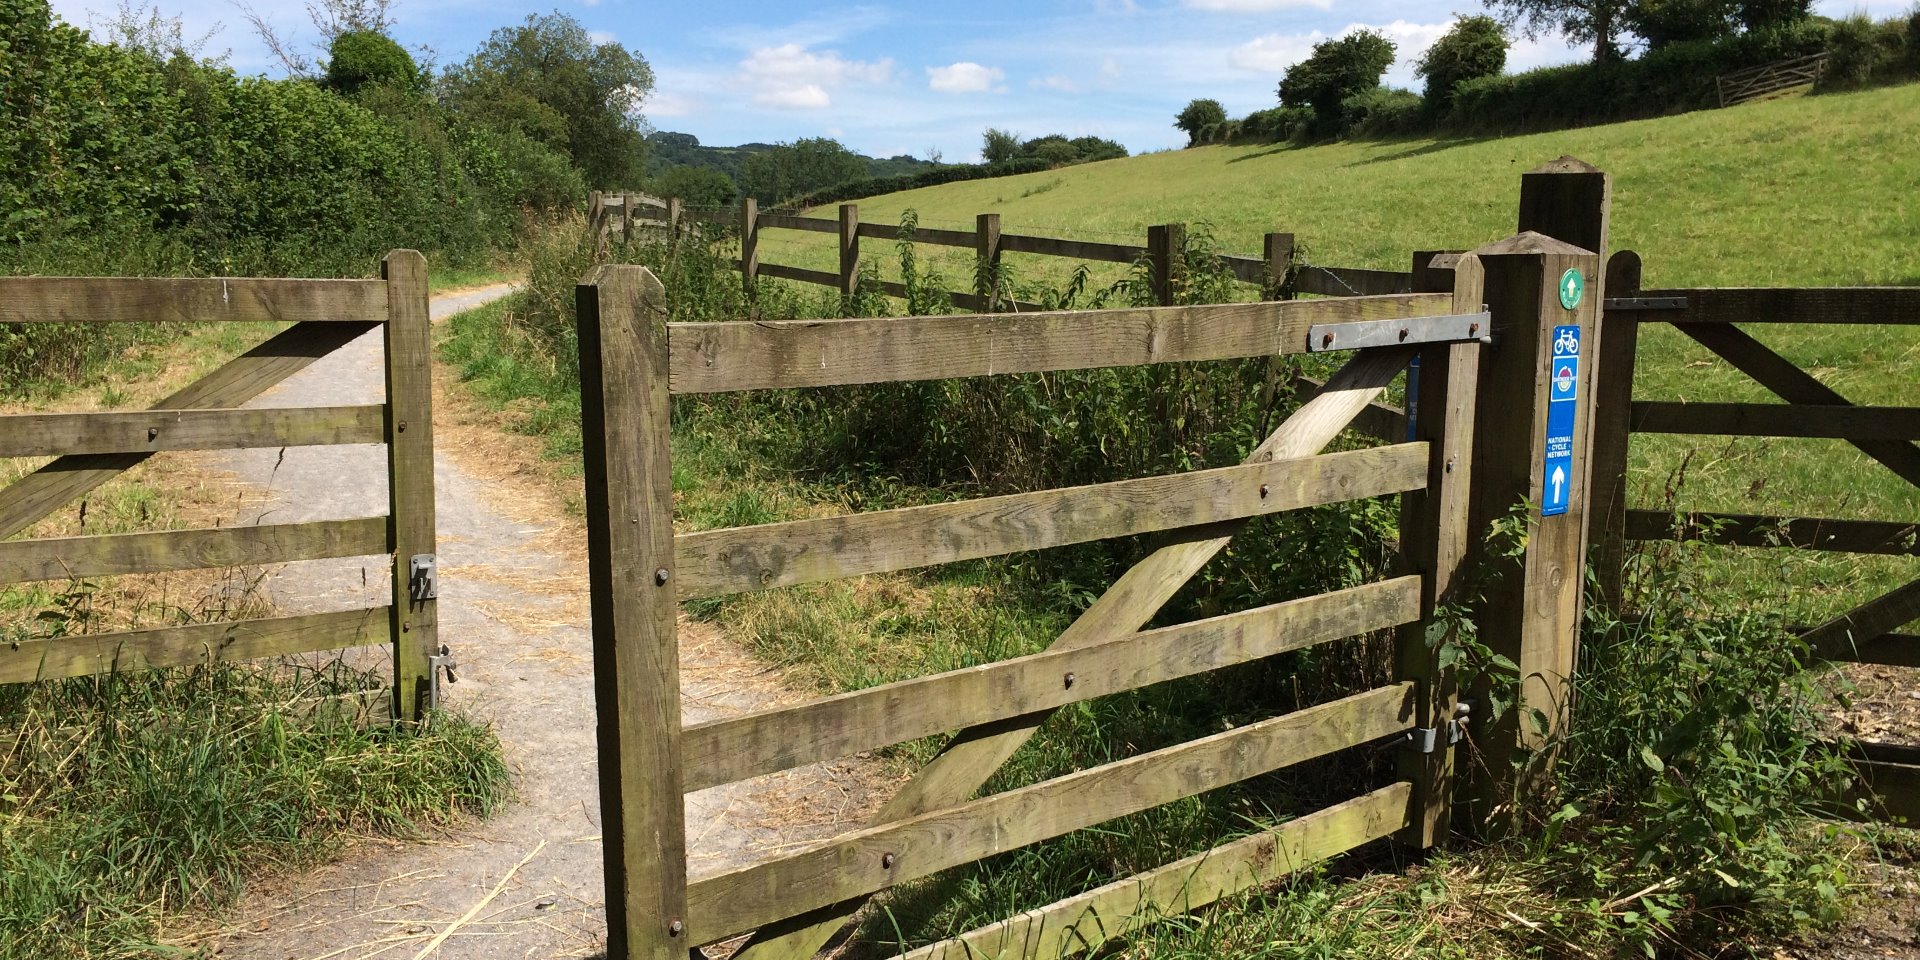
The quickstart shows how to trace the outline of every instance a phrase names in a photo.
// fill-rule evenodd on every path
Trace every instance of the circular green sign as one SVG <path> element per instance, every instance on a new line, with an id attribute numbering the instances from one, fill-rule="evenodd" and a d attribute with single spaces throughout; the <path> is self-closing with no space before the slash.
<path id="1" fill-rule="evenodd" d="M 1568 269 L 1560 279 L 1559 288 L 1559 294 L 1560 302 L 1566 310 L 1575 310 L 1580 304 L 1584 295 L 1585 282 L 1584 277 L 1578 269 Z"/>

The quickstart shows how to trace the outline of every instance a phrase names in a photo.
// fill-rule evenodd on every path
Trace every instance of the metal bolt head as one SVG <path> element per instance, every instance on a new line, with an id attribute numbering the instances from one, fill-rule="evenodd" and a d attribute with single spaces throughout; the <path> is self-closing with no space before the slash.
<path id="1" fill-rule="evenodd" d="M 1333 333 L 1324 333 L 1322 340 L 1323 347 L 1330 347 L 1333 343 L 1335 338 Z"/>
<path id="2" fill-rule="evenodd" d="M 668 926 L 668 931 L 671 937 L 679 937 L 684 931 L 684 925 L 682 921 L 678 919 L 673 919 Z"/>
<path id="3" fill-rule="evenodd" d="M 1259 496 L 1263 499 L 1269 498 L 1270 493 L 1270 485 L 1266 484 L 1262 484 L 1259 489 Z"/>
<path id="4" fill-rule="evenodd" d="M 1398 332 L 1398 338 L 1400 341 L 1404 341 L 1408 339 L 1410 335 L 1410 331 L 1405 328 L 1401 328 Z"/>
<path id="5" fill-rule="evenodd" d="M 396 432 L 404 433 L 408 425 L 406 421 L 399 421 L 396 426 Z"/>
<path id="6" fill-rule="evenodd" d="M 1076 681 L 1076 674 L 1072 672 L 1067 672 L 1063 678 L 1063 687 L 1070 690 Z"/>
<path id="7" fill-rule="evenodd" d="M 664 585 L 670 580 L 670 572 L 664 567 L 656 570 L 654 576 L 657 585 Z"/>
<path id="8" fill-rule="evenodd" d="M 881 863 L 884 869 L 892 869 L 897 861 L 897 857 L 895 853 L 891 852 L 887 852 L 882 854 Z"/>
<path id="9" fill-rule="evenodd" d="M 151 441 L 156 439 L 158 434 L 158 428 L 149 428 L 148 433 L 148 439 Z"/>

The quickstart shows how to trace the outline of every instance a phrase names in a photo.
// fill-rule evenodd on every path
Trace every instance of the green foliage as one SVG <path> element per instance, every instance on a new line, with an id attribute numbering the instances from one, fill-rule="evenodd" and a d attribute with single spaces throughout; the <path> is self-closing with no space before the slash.
<path id="1" fill-rule="evenodd" d="M 724 206 L 734 202 L 739 192 L 733 180 L 721 171 L 704 167 L 677 166 L 669 168 L 649 180 L 649 189 L 660 196 L 681 198 L 688 205 L 703 206 Z"/>
<path id="2" fill-rule="evenodd" d="M 1877 22 L 1865 15 L 1855 15 L 1834 22 L 1828 44 L 1829 59 L 1824 83 L 1828 86 L 1843 89 L 1920 78 L 1920 38 L 1912 36 L 1910 22 L 1893 19 Z"/>
<path id="3" fill-rule="evenodd" d="M 1622 17 L 1635 0 L 1484 0 L 1487 7 L 1495 11 L 1501 22 L 1510 28 L 1518 27 L 1529 40 L 1557 34 L 1574 43 L 1592 43 L 1594 52 L 1592 63 L 1605 64 L 1619 59 L 1619 39 L 1623 28 Z"/>
<path id="4" fill-rule="evenodd" d="M 1423 54 L 1416 64 L 1416 75 L 1424 79 L 1426 105 L 1431 112 L 1443 112 L 1451 106 L 1455 89 L 1461 82 L 1501 74 L 1505 68 L 1509 43 L 1505 31 L 1497 21 L 1485 15 L 1473 15 L 1461 18 Z"/>
<path id="5" fill-rule="evenodd" d="M 449 70 L 444 81 L 445 97 L 455 112 L 487 125 L 514 130 L 571 158 L 593 187 L 618 189 L 640 183 L 644 177 L 646 143 L 637 111 L 655 83 L 653 72 L 645 59 L 615 42 L 596 42 L 584 27 L 570 15 L 558 13 L 529 17 L 521 25 L 497 29 L 465 62 Z"/>
<path id="6" fill-rule="evenodd" d="M 1427 102 L 1419 95 L 1407 90 L 1388 87 L 1377 87 L 1346 99 L 1341 107 L 1352 136 L 1377 137 L 1410 135 L 1423 129 L 1427 123 Z"/>
<path id="7" fill-rule="evenodd" d="M 958 165 L 936 167 L 922 173 L 892 177 L 863 179 L 839 184 L 794 198 L 788 202 L 792 207 L 806 208 L 948 183 L 1010 176 L 1045 171 L 1052 165 L 1035 157 L 1022 157 L 1002 164 Z"/>
<path id="8" fill-rule="evenodd" d="M 1622 22 L 1634 34 L 1645 40 L 1652 50 L 1678 42 L 1716 41 L 1732 34 L 1736 24 L 1737 4 L 1730 0 L 1635 0 L 1623 13 Z"/>
<path id="9" fill-rule="evenodd" d="M 741 195 L 752 197 L 767 205 L 779 204 L 820 189 L 867 179 L 867 165 L 864 159 L 832 138 L 816 137 L 779 145 L 749 157 L 742 165 L 739 183 Z"/>
<path id="10" fill-rule="evenodd" d="M 1174 126 L 1188 134 L 1190 147 L 1217 140 L 1219 127 L 1228 120 L 1225 108 L 1217 99 L 1194 99 L 1177 114 Z M 1210 129 L 1215 131 L 1215 138 L 1203 139 L 1203 133 Z"/>
<path id="11" fill-rule="evenodd" d="M 422 731 L 366 726 L 300 709 L 314 698 L 360 692 L 375 680 L 333 664 L 320 669 L 228 665 L 0 687 L 0 883 L 0 958 L 153 957 L 163 913 L 216 909 L 230 903 L 255 872 L 314 862 L 349 838 L 373 831 L 406 833 L 491 809 L 508 793 L 508 774 L 492 731 L 445 712 Z"/>
<path id="12" fill-rule="evenodd" d="M 1381 77 L 1394 61 L 1396 45 L 1378 32 L 1362 29 L 1337 38 L 1316 43 L 1309 57 L 1289 68 L 1279 87 L 1279 98 L 1284 107 L 1311 107 L 1315 116 L 1314 135 L 1322 137 L 1339 136 L 1351 125 L 1342 107 L 1352 98 L 1378 87 Z"/>
<path id="13" fill-rule="evenodd" d="M 426 78 L 409 53 L 389 36 L 373 31 L 347 31 L 333 38 L 323 84 L 330 89 L 350 96 L 369 86 L 384 86 L 395 89 L 416 92 L 425 90 Z"/>
<path id="14" fill-rule="evenodd" d="M 982 133 L 982 161 L 989 165 L 1008 163 L 1020 156 L 1020 141 L 1017 135 L 1007 130 L 989 127 Z"/>

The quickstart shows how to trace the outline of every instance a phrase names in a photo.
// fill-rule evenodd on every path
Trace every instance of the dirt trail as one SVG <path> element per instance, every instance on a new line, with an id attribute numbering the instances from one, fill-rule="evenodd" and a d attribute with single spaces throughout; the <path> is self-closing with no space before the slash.
<path id="1" fill-rule="evenodd" d="M 512 454 L 530 450 L 527 440 L 455 422 L 444 403 L 436 412 L 441 636 L 458 660 L 458 683 L 444 688 L 451 702 L 496 726 L 516 773 L 517 798 L 496 816 L 447 836 L 414 843 L 365 842 L 343 861 L 310 875 L 269 883 L 252 894 L 220 941 L 222 956 L 306 960 L 412 957 L 446 926 L 487 896 L 510 870 L 541 847 L 489 904 L 434 952 L 436 959 L 589 956 L 603 948 L 604 915 L 583 534 Z M 817 837 L 833 821 L 857 817 L 861 802 L 837 770 L 811 769 L 689 796 L 690 869 L 698 876 L 757 858 L 755 853 Z M 386 511 L 385 448 L 364 446 L 252 451 L 208 458 L 208 466 L 231 474 L 243 501 L 234 524 L 380 515 Z M 710 628 L 682 620 L 683 710 L 687 722 L 754 709 L 787 696 L 776 678 L 731 647 Z M 289 614 L 384 603 L 385 558 L 289 563 L 267 582 L 275 603 Z M 377 330 L 260 397 L 257 407 L 375 403 L 383 396 L 380 335 Z M 434 300 L 435 320 L 505 295 L 504 285 Z"/>

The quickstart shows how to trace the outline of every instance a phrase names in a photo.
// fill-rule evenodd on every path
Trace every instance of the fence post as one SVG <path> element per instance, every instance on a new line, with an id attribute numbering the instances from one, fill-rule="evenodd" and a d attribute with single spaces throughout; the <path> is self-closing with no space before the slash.
<path id="1" fill-rule="evenodd" d="M 591 623 L 609 960 L 685 960 L 686 853 L 680 754 L 681 711 L 676 629 L 666 320 L 663 285 L 647 270 L 634 265 L 600 265 L 577 288 Z"/>
<path id="2" fill-rule="evenodd" d="M 1565 726 L 1581 616 L 1590 459 L 1580 437 L 1590 426 L 1592 339 L 1599 304 L 1588 288 L 1599 285 L 1598 256 L 1540 233 L 1528 232 L 1475 251 L 1483 267 L 1495 347 L 1482 365 L 1476 409 L 1470 524 L 1476 536 L 1469 567 L 1485 579 L 1475 614 L 1480 641 L 1519 666 L 1519 701 L 1493 724 L 1476 723 L 1475 741 L 1488 776 L 1475 787 L 1476 813 L 1495 835 L 1504 831 L 1515 793 L 1529 786 L 1551 758 L 1543 748 Z M 1498 522 L 1523 506 L 1529 533 L 1516 557 L 1484 540 Z M 1524 774 L 1516 776 L 1507 758 L 1515 747 L 1538 751 Z M 1485 677 L 1474 691 L 1477 719 L 1489 716 L 1489 688 Z M 1565 327 L 1577 352 L 1566 352 Z M 1551 392 L 1571 399 L 1549 401 Z"/>
<path id="3" fill-rule="evenodd" d="M 668 238 L 670 242 L 677 242 L 680 236 L 681 225 L 684 215 L 684 207 L 680 198 L 670 196 L 666 201 L 666 210 L 668 229 Z"/>
<path id="4" fill-rule="evenodd" d="M 1639 318 L 1635 311 L 1606 312 L 1602 304 L 1599 363 L 1595 378 L 1592 454 L 1596 576 L 1600 598 L 1614 613 L 1621 611 L 1624 599 L 1625 532 L 1629 490 L 1627 473 L 1631 430 L 1632 383 L 1635 375 Z M 1605 288 L 1615 296 L 1636 297 L 1641 288 L 1641 261 L 1637 252 L 1618 251 L 1608 260 Z"/>
<path id="5" fill-rule="evenodd" d="M 623 243 L 631 244 L 633 237 L 634 214 L 636 205 L 636 196 L 629 192 L 622 195 L 622 237 Z"/>
<path id="6" fill-rule="evenodd" d="M 1155 303 L 1162 306 L 1174 305 L 1184 278 L 1185 266 L 1184 262 L 1186 223 L 1149 226 L 1147 248 L 1152 267 L 1152 288 Z"/>
<path id="7" fill-rule="evenodd" d="M 1464 565 L 1472 541 L 1468 500 L 1472 489 L 1475 406 L 1482 346 L 1477 341 L 1425 347 L 1421 352 L 1417 396 L 1409 397 L 1409 408 L 1423 411 L 1413 426 L 1415 439 L 1431 445 L 1427 488 L 1402 495 L 1401 543 L 1410 571 L 1422 576 L 1422 619 L 1400 629 L 1398 643 L 1399 676 L 1419 683 L 1416 725 L 1437 731 L 1432 752 L 1403 751 L 1401 773 L 1414 784 L 1413 819 L 1400 841 L 1419 850 L 1432 847 L 1449 833 L 1454 783 L 1455 754 L 1450 735 L 1459 697 L 1454 671 L 1440 667 L 1439 648 L 1427 642 L 1427 625 L 1436 622 L 1436 610 L 1457 604 L 1465 587 Z M 1422 292 L 1453 291 L 1453 313 L 1478 313 L 1484 300 L 1484 276 L 1479 259 L 1467 254 L 1446 269 L 1426 266 L 1432 257 L 1415 257 L 1414 290 Z"/>
<path id="8" fill-rule="evenodd" d="M 976 217 L 976 295 L 979 299 L 977 312 L 991 313 L 1000 311 L 1002 293 L 1000 280 L 1001 250 L 1001 222 L 999 213 L 981 213 Z"/>
<path id="9" fill-rule="evenodd" d="M 751 197 L 743 197 L 741 201 L 739 226 L 741 247 L 740 267 L 745 295 L 750 304 L 757 300 L 758 255 L 757 250 L 757 200 Z"/>
<path id="10" fill-rule="evenodd" d="M 437 554 L 431 380 L 431 333 L 428 266 L 422 254 L 411 250 L 394 250 L 382 261 L 382 276 L 387 281 L 388 319 L 384 327 L 389 485 L 389 542 L 392 546 L 390 626 L 394 644 L 393 717 L 403 721 L 418 721 L 431 697 L 432 657 L 438 650 L 437 601 L 415 586 L 414 557 L 432 558 Z"/>
<path id="11" fill-rule="evenodd" d="M 851 298 L 857 289 L 858 277 L 859 249 L 858 229 L 859 223 L 857 204 L 847 203 L 839 205 L 839 238 L 840 242 L 839 271 L 840 293 L 845 298 Z"/>
<path id="12" fill-rule="evenodd" d="M 1263 251 L 1269 274 L 1269 286 L 1263 293 L 1264 298 L 1270 300 L 1290 300 L 1294 298 L 1291 280 L 1295 241 L 1293 233 L 1270 233 L 1264 235 Z"/>

